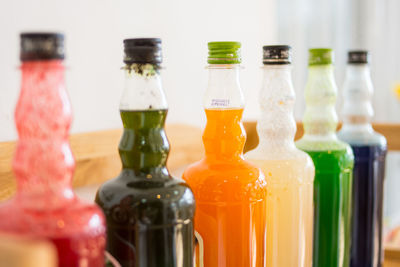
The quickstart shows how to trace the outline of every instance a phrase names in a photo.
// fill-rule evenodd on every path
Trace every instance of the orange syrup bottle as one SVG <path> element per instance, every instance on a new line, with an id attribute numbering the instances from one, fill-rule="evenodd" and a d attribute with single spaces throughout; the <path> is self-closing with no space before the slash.
<path id="1" fill-rule="evenodd" d="M 207 121 L 203 136 L 203 141 L 205 149 L 205 158 L 193 164 L 186 169 L 182 178 L 189 184 L 194 193 L 196 201 L 195 228 L 196 243 L 195 262 L 197 267 L 223 267 L 240 266 L 263 267 L 265 260 L 266 221 L 265 217 L 266 203 L 266 182 L 263 174 L 258 168 L 244 160 L 243 152 L 246 136 L 241 120 L 244 106 L 244 101 L 239 81 L 240 61 L 240 42 L 212 42 L 208 44 L 209 50 L 209 81 L 205 97 L 205 109 Z"/>

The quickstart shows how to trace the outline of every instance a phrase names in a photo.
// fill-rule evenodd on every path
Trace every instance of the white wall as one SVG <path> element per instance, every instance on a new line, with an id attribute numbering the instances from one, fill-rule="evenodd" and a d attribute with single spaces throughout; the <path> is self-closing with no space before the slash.
<path id="1" fill-rule="evenodd" d="M 208 41 L 228 40 L 241 41 L 243 62 L 242 83 L 248 105 L 245 114 L 245 118 L 255 118 L 258 110 L 257 95 L 260 83 L 261 49 L 262 44 L 275 43 L 274 0 L 203 0 L 199 1 L 181 0 L 130 0 L 68 0 L 15 0 L 0 2 L 0 141 L 16 139 L 13 117 L 14 107 L 18 96 L 20 74 L 17 68 L 19 64 L 19 32 L 24 31 L 60 31 L 66 34 L 67 72 L 67 84 L 75 115 L 72 132 L 82 132 L 121 127 L 118 106 L 123 84 L 122 65 L 122 42 L 123 38 L 142 37 L 161 37 L 163 41 L 164 66 L 163 79 L 170 107 L 168 122 L 179 122 L 200 125 L 204 122 L 202 106 L 202 97 L 206 83 L 207 73 L 205 69 Z"/>
<path id="2" fill-rule="evenodd" d="M 372 78 L 375 88 L 373 103 L 375 112 L 374 120 L 380 122 L 400 123 L 400 103 L 395 96 L 393 88 L 400 78 L 400 50 L 398 49 L 400 41 L 400 17 L 398 13 L 400 9 L 400 1 L 394 0 L 278 0 L 276 5 L 278 36 L 279 41 L 293 45 L 293 79 L 298 101 L 296 102 L 295 111 L 296 119 L 301 120 L 305 106 L 303 94 L 307 76 L 308 49 L 312 47 L 330 47 L 334 49 L 335 55 L 335 74 L 339 92 L 337 106 L 337 110 L 341 119 L 342 88 L 347 58 L 347 50 L 352 49 L 365 49 L 371 51 L 371 64 Z"/>

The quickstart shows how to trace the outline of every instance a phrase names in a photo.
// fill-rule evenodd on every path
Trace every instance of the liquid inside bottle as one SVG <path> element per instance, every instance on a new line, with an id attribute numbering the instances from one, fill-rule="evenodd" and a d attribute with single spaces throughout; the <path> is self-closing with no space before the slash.
<path id="1" fill-rule="evenodd" d="M 306 101 L 306 109 L 303 121 L 304 125 L 304 136 L 296 143 L 297 147 L 309 154 L 315 166 L 314 193 L 314 231 L 313 254 L 313 267 L 326 267 L 349 266 L 351 237 L 351 210 L 352 188 L 353 154 L 349 145 L 338 140 L 336 135 L 337 117 L 335 110 L 336 95 L 337 90 L 333 75 L 332 58 L 332 49 L 310 49 L 309 72 L 305 93 Z"/>
<path id="2" fill-rule="evenodd" d="M 96 200 L 106 215 L 107 227 L 107 250 L 123 267 L 157 267 L 161 266 L 174 267 L 193 267 L 194 235 L 193 221 L 195 204 L 191 189 L 183 181 L 171 177 L 166 165 L 169 149 L 169 144 L 164 128 L 168 108 L 162 87 L 159 72 L 161 39 L 129 39 L 124 41 L 125 45 L 125 66 L 126 84 L 120 106 L 120 113 L 124 128 L 123 134 L 119 146 L 119 152 L 123 167 L 119 176 L 103 184 L 97 193 Z"/>
<path id="3" fill-rule="evenodd" d="M 338 134 L 340 139 L 350 144 L 354 152 L 355 162 L 353 174 L 353 214 L 352 233 L 351 258 L 350 267 L 380 267 L 383 263 L 382 230 L 383 193 L 384 181 L 385 155 L 387 150 L 385 138 L 373 130 L 370 122 L 373 115 L 373 111 L 371 100 L 373 92 L 373 88 L 368 64 L 369 56 L 367 51 L 350 51 L 348 55 L 348 63 L 343 90 L 344 103 L 343 110 L 343 125 Z"/>
<path id="4" fill-rule="evenodd" d="M 263 175 L 258 168 L 243 159 L 243 149 L 245 141 L 245 134 L 241 120 L 243 112 L 243 99 L 238 78 L 240 58 L 239 54 L 240 43 L 232 42 L 211 42 L 209 46 L 209 82 L 205 97 L 205 111 L 207 118 L 207 122 L 203 135 L 203 141 L 206 153 L 204 159 L 191 165 L 185 170 L 183 177 L 192 188 L 196 199 L 195 233 L 197 242 L 195 259 L 197 267 L 218 267 L 241 266 L 263 267 L 265 259 L 265 235 L 266 183 Z"/>
<path id="5" fill-rule="evenodd" d="M 266 210 L 267 233 L 266 260 L 266 267 L 295 266 L 311 266 L 312 260 L 313 212 L 313 190 L 314 168 L 311 158 L 305 153 L 295 148 L 294 137 L 296 130 L 296 126 L 293 116 L 293 110 L 295 98 L 290 72 L 290 46 L 264 46 L 263 85 L 259 95 L 261 114 L 257 127 L 259 138 L 259 144 L 256 149 L 246 153 L 245 158 L 261 168 L 265 175 L 268 187 Z"/>
<path id="6" fill-rule="evenodd" d="M 71 122 L 71 107 L 65 89 L 65 67 L 63 63 L 64 54 L 63 45 L 64 38 L 62 34 L 42 33 L 26 33 L 21 35 L 21 62 L 22 78 L 20 94 L 15 112 L 15 121 L 19 137 L 13 162 L 13 167 L 17 182 L 17 191 L 15 197 L 0 206 L 0 231 L 51 241 L 56 247 L 58 254 L 58 267 L 76 267 L 80 266 L 95 267 L 104 266 L 105 227 L 103 214 L 97 206 L 79 200 L 72 190 L 71 183 L 75 162 L 69 145 L 68 134 Z"/>

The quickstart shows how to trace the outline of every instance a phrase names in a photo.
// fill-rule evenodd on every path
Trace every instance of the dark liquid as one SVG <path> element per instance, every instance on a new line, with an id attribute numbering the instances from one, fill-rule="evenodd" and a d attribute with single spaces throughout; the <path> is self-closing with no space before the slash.
<path id="1" fill-rule="evenodd" d="M 329 267 L 348 266 L 350 257 L 351 204 L 352 170 L 352 155 L 346 150 L 338 150 L 336 151 L 305 151 L 312 157 L 315 167 L 314 194 L 314 204 L 315 206 L 314 217 L 313 267 Z"/>
<path id="2" fill-rule="evenodd" d="M 167 114 L 167 110 L 148 110 L 146 111 L 121 111 L 121 116 L 124 126 L 124 132 L 119 147 L 123 170 L 118 177 L 105 183 L 99 190 L 96 197 L 96 201 L 104 211 L 107 223 L 107 250 L 124 267 L 193 267 L 194 230 L 193 226 L 194 208 L 194 198 L 191 190 L 183 181 L 171 178 L 166 167 L 166 163 L 169 151 L 169 144 L 163 127 Z"/>
<path id="3" fill-rule="evenodd" d="M 353 219 L 351 257 L 351 267 L 371 267 L 382 266 L 383 257 L 382 256 L 382 219 L 383 197 L 384 168 L 386 151 L 386 147 L 379 145 L 375 146 L 352 146 L 355 157 L 353 192 Z"/>

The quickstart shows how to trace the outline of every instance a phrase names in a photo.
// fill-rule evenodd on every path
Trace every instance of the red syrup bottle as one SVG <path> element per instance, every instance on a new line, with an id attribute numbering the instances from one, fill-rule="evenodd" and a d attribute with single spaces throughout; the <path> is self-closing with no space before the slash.
<path id="1" fill-rule="evenodd" d="M 13 164 L 13 168 L 17 183 L 17 192 L 13 198 L 0 206 L 0 232 L 29 236 L 34 238 L 50 240 L 55 246 L 58 253 L 58 263 L 60 267 L 99 267 L 104 265 L 105 228 L 104 217 L 101 211 L 96 205 L 86 203 L 78 199 L 71 188 L 72 176 L 75 166 L 75 162 L 68 140 L 68 134 L 72 118 L 71 106 L 65 88 L 65 67 L 63 63 L 64 55 L 64 35 L 55 33 L 23 33 L 21 37 L 21 51 L 20 58 L 22 62 L 21 68 L 22 74 L 21 90 L 15 112 L 15 120 L 18 133 L 18 139 Z"/>

